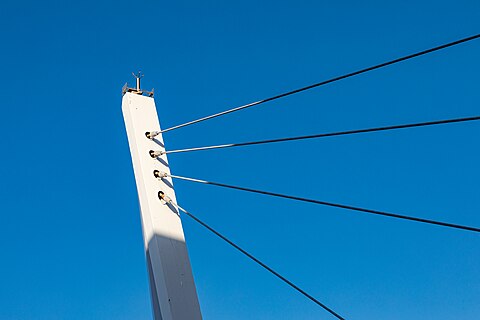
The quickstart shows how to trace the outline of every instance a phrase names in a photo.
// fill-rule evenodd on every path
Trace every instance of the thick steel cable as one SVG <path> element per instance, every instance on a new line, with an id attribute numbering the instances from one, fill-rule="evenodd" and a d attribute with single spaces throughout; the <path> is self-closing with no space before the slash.
<path id="1" fill-rule="evenodd" d="M 329 202 L 306 198 L 282 194 L 271 192 L 236 186 L 220 183 L 185 177 L 176 175 L 164 174 L 164 176 L 199 183 L 217 186 L 227 188 L 260 194 L 283 198 L 317 204 L 327 206 L 340 208 L 354 211 L 367 213 L 412 221 L 434 225 L 458 229 L 476 232 L 480 232 L 480 228 L 473 227 L 449 223 L 426 219 L 403 215 L 381 211 L 368 209 L 347 205 L 340 204 Z"/>
<path id="2" fill-rule="evenodd" d="M 416 123 L 395 125 L 389 126 L 343 131 L 300 136 L 256 141 L 248 142 L 226 144 L 209 146 L 189 148 L 166 151 L 165 154 L 189 152 L 207 150 L 247 146 L 265 144 L 301 140 L 346 135 L 393 130 L 437 125 L 473 121 L 480 120 L 480 116 L 474 116 L 472 117 L 459 118 Z"/>
<path id="3" fill-rule="evenodd" d="M 475 35 L 468 37 L 432 48 L 412 54 L 386 62 L 363 69 L 327 80 L 321 82 L 297 89 L 281 94 L 268 98 L 234 108 L 195 120 L 178 125 L 170 127 L 161 131 L 162 133 L 188 126 L 211 119 L 231 113 L 245 109 L 288 96 L 331 83 L 361 74 L 394 64 L 417 57 L 437 51 L 463 43 L 474 40 L 480 37 L 480 33 Z"/>
<path id="4" fill-rule="evenodd" d="M 344 318 L 321 302 L 312 296 L 283 276 L 261 261 L 226 237 L 192 214 L 175 203 L 170 199 L 164 199 L 168 202 L 184 213 L 195 221 L 226 242 L 234 248 L 249 258 L 278 278 L 300 293 L 304 296 L 318 305 L 338 319 L 345 320 Z"/>

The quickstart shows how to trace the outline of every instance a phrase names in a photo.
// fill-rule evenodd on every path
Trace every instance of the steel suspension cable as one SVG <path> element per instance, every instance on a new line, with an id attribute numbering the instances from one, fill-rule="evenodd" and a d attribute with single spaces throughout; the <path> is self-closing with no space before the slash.
<path id="1" fill-rule="evenodd" d="M 472 117 L 459 118 L 416 123 L 395 125 L 389 126 L 343 131 L 317 134 L 283 138 L 256 141 L 237 143 L 207 146 L 164 151 L 162 154 L 180 153 L 198 151 L 227 148 L 248 146 L 282 142 L 301 140 L 330 137 L 375 132 L 410 128 L 421 127 L 445 124 L 475 121 L 480 120 L 480 116 L 474 116 Z"/>
<path id="2" fill-rule="evenodd" d="M 247 104 L 221 112 L 214 114 L 178 125 L 170 127 L 161 131 L 162 133 L 188 126 L 211 119 L 255 106 L 262 104 L 311 89 L 348 78 L 368 72 L 404 61 L 424 55 L 460 44 L 480 38 L 480 34 L 475 35 L 458 40 L 438 46 L 422 51 L 402 57 L 386 62 L 369 67 L 360 70 L 336 77 L 307 86 L 261 100 Z"/>
<path id="3" fill-rule="evenodd" d="M 417 222 L 434 225 L 470 231 L 480 233 L 480 228 L 449 223 L 427 219 L 420 218 L 382 211 L 375 210 L 341 204 L 300 197 L 265 191 L 242 187 L 215 182 L 168 174 L 159 172 L 155 175 L 160 178 L 163 177 L 169 177 L 182 180 L 204 184 L 212 185 L 227 188 L 266 195 L 311 203 L 327 206 L 340 208 L 360 212 L 384 216 Z"/>
<path id="4" fill-rule="evenodd" d="M 286 278 L 261 261 L 219 232 L 214 229 L 191 213 L 186 210 L 173 201 L 167 196 L 163 195 L 162 199 L 169 203 L 201 225 L 221 239 L 250 259 L 284 282 L 298 292 L 321 307 L 335 317 L 340 320 L 345 320 L 344 318 L 321 302 Z"/>

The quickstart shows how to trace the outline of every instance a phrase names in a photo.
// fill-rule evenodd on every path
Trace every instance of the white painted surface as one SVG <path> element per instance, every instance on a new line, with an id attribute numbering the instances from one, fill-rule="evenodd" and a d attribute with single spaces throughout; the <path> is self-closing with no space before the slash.
<path id="1" fill-rule="evenodd" d="M 175 195 L 171 178 L 165 178 L 165 181 L 159 181 L 152 172 L 156 169 L 170 174 L 167 157 L 163 155 L 158 159 L 153 159 L 149 154 L 149 150 L 164 150 L 162 134 L 151 140 L 144 135 L 146 131 L 160 131 L 160 127 L 153 97 L 152 98 L 131 93 L 127 93 L 123 96 L 122 107 L 131 153 L 140 205 L 142 225 L 148 264 L 151 289 L 155 320 L 191 320 L 202 319 L 198 300 L 180 218 L 175 208 L 162 204 L 158 197 L 158 191 L 163 191 L 176 203 Z"/>

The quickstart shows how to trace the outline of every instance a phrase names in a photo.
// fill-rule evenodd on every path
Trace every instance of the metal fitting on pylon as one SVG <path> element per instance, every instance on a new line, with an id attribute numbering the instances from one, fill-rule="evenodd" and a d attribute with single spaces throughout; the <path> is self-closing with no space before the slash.
<path id="1" fill-rule="evenodd" d="M 153 173 L 155 177 L 159 179 L 166 178 L 168 176 L 166 172 L 161 171 L 157 170 L 153 170 L 155 171 Z"/>
<path id="2" fill-rule="evenodd" d="M 159 132 L 161 131 L 154 131 L 150 132 L 146 132 L 145 135 L 147 138 L 152 140 L 161 133 Z"/>
<path id="3" fill-rule="evenodd" d="M 157 158 L 163 155 L 164 154 L 166 153 L 163 151 L 158 151 L 150 150 L 149 153 L 152 158 Z"/>

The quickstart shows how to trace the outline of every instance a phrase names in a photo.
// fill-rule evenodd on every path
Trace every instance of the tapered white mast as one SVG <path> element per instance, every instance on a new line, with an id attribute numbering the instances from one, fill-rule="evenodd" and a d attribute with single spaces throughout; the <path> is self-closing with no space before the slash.
<path id="1" fill-rule="evenodd" d="M 132 159 L 140 206 L 142 224 L 153 310 L 154 320 L 191 320 L 202 319 L 201 313 L 179 213 L 173 206 L 166 204 L 159 199 L 159 191 L 168 196 L 176 203 L 175 194 L 171 178 L 158 179 L 154 174 L 155 170 L 162 172 L 170 173 L 166 155 L 152 156 L 151 151 L 165 150 L 154 100 L 152 92 L 142 91 L 140 87 L 140 73 L 136 76 L 136 88 L 123 87 L 122 108 Z M 156 132 L 155 138 L 147 133 Z"/>

